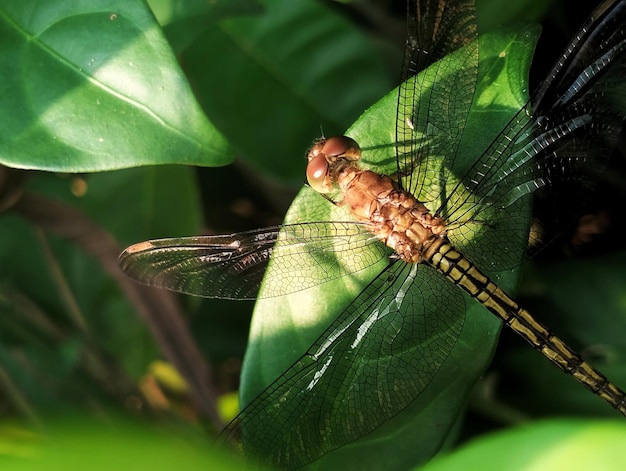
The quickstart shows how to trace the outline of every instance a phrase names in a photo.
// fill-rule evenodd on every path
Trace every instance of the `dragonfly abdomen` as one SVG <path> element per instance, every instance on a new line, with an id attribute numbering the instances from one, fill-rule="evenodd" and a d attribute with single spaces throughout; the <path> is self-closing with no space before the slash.
<path id="1" fill-rule="evenodd" d="M 626 395 L 566 344 L 532 316 L 529 312 L 520 307 L 494 283 L 459 252 L 446 242 L 425 261 L 438 270 L 479 302 L 538 350 L 563 371 L 572 376 L 590 390 L 608 402 L 626 416 Z"/>

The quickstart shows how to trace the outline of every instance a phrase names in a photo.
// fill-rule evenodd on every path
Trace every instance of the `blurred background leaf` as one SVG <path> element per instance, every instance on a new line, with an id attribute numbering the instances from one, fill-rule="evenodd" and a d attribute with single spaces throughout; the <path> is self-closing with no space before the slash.
<path id="1" fill-rule="evenodd" d="M 229 457 L 220 450 L 208 447 L 199 441 L 199 437 L 186 430 L 173 426 L 169 429 L 157 426 L 113 418 L 105 422 L 73 417 L 50 420 L 46 435 L 30 432 L 17 426 L 6 424 L 0 428 L 3 446 L 0 452 L 0 463 L 7 469 L 18 471 L 36 470 L 55 471 L 59 470 L 76 471 L 88 468 L 93 470 L 132 469 L 170 470 L 177 467 L 189 470 L 239 470 L 246 469 L 245 465 Z"/>
<path id="2" fill-rule="evenodd" d="M 622 444 L 626 438 L 626 425 L 622 422 L 606 421 L 550 420 L 515 428 L 499 434 L 486 435 L 467 444 L 454 453 L 436 459 L 419 469 L 426 471 L 442 471 L 464 469 L 523 471 L 536 471 L 564 469 L 571 471 L 594 469 L 600 469 L 608 471 L 623 469 L 626 464 L 626 453 Z"/>
<path id="3" fill-rule="evenodd" d="M 254 16 L 240 16 L 223 20 L 215 27 L 207 28 L 182 54 L 183 66 L 196 90 L 208 116 L 233 144 L 237 152 L 251 167 L 250 171 L 260 171 L 292 184 L 302 182 L 303 142 L 310 142 L 323 131 L 327 135 L 342 133 L 362 112 L 391 88 L 398 75 L 400 55 L 398 49 L 393 50 L 392 60 L 386 60 L 384 54 L 388 48 L 366 36 L 359 27 L 322 2 L 313 1 L 267 0 L 260 2 L 264 13 Z"/>

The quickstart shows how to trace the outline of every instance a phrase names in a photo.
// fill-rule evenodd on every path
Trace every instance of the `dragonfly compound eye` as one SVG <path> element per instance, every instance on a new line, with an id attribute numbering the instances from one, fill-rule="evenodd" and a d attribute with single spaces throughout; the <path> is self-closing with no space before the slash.
<path id="1" fill-rule="evenodd" d="M 320 193 L 328 193 L 332 190 L 332 186 L 329 181 L 329 165 L 326 154 L 320 152 L 310 158 L 307 166 L 306 173 L 307 180 L 310 186 L 316 191 Z"/>
<path id="2" fill-rule="evenodd" d="M 346 136 L 334 136 L 326 140 L 322 147 L 321 152 L 331 157 L 339 157 L 354 161 L 360 159 L 361 155 L 361 151 L 357 142 Z"/>

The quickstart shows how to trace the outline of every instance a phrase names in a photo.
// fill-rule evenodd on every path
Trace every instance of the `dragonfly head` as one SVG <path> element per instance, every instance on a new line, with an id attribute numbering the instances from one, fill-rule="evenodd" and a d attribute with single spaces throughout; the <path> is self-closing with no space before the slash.
<path id="1" fill-rule="evenodd" d="M 333 170 L 341 163 L 347 164 L 357 161 L 361 156 L 360 148 L 356 141 L 346 136 L 335 136 L 328 138 L 320 138 L 314 141 L 307 154 L 307 158 L 308 162 L 306 172 L 307 180 L 310 186 L 315 190 L 321 193 L 330 193 L 333 189 Z"/>

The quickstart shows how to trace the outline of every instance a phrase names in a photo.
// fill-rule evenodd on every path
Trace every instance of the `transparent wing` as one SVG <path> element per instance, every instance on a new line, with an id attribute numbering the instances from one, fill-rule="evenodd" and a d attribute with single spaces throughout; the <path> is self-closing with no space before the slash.
<path id="1" fill-rule="evenodd" d="M 126 249 L 120 256 L 120 267 L 129 276 L 145 284 L 194 295 L 226 299 L 256 299 L 270 256 L 281 270 L 275 270 L 264 280 L 267 286 L 263 297 L 281 296 L 308 288 L 364 269 L 387 256 L 385 247 L 360 224 L 349 222 L 314 222 L 272 227 L 227 235 L 187 237 L 155 240 L 136 244 Z M 312 266 L 311 262 L 320 269 L 303 271 L 302 266 Z"/>
<path id="2" fill-rule="evenodd" d="M 222 439 L 250 457 L 289 469 L 297 468 L 313 461 L 332 450 L 366 435 L 400 412 L 425 390 L 452 350 L 462 330 L 465 310 L 461 291 L 430 267 L 397 262 L 391 265 L 374 279 L 336 319 L 300 359 L 248 405 L 222 434 Z"/>
<path id="3" fill-rule="evenodd" d="M 519 111 L 445 200 L 438 212 L 445 214 L 449 224 L 461 228 L 450 232 L 451 241 L 464 250 L 464 254 L 481 266 L 507 268 L 520 264 L 519 247 L 526 247 L 530 213 L 522 211 L 523 201 L 539 189 L 549 189 L 550 198 L 541 202 L 552 226 L 561 226 L 579 212 L 580 208 L 558 195 L 571 195 L 571 191 L 563 191 L 563 187 L 576 184 L 576 201 L 584 201 L 585 193 L 594 188 L 616 142 L 626 115 L 626 1 L 610 1 L 603 4 L 582 28 L 531 101 L 532 105 Z M 465 236 L 468 224 L 481 225 L 482 236 L 469 243 Z M 501 253 L 494 257 L 493 246 L 502 247 Z"/>
<path id="4" fill-rule="evenodd" d="M 473 1 L 434 1 L 408 1 L 407 40 L 401 85 L 399 90 L 396 131 L 398 171 L 404 189 L 415 195 L 423 186 L 427 173 L 416 171 L 419 162 L 431 155 L 442 155 L 454 159 L 470 108 L 476 84 L 478 64 L 477 28 Z M 465 67 L 462 73 L 451 73 L 447 63 L 436 61 L 465 46 Z M 417 72 L 424 72 L 417 77 Z"/>

